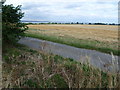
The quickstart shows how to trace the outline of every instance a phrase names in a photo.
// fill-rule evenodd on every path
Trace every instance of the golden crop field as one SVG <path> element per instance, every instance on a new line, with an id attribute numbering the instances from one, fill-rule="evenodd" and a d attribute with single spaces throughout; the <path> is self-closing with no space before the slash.
<path id="1" fill-rule="evenodd" d="M 36 33 L 38 34 L 39 33 L 50 35 L 60 36 L 63 37 L 65 36 L 72 37 L 80 39 L 95 40 L 103 42 L 116 43 L 118 43 L 118 26 L 102 25 L 29 25 L 27 26 L 31 29 L 34 29 L 27 32 Z"/>

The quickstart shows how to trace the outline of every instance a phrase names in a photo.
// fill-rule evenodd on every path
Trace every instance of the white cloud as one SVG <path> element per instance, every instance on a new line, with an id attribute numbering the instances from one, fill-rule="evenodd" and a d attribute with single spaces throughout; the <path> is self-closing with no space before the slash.
<path id="1" fill-rule="evenodd" d="M 7 3 L 16 2 L 16 3 L 19 2 L 17 3 L 21 2 L 23 3 L 26 2 L 100 2 L 98 1 L 103 2 L 119 2 L 119 0 L 16 0 L 18 1 L 12 0 L 6 0 Z"/>
<path id="2" fill-rule="evenodd" d="M 24 19 L 28 19 L 30 20 L 32 19 L 37 20 L 35 19 L 44 20 L 53 20 L 62 21 L 64 20 L 69 21 L 74 20 L 72 21 L 82 20 L 84 22 L 91 20 L 92 21 L 93 19 L 93 22 L 101 21 L 106 22 L 116 22 L 117 24 L 118 14 L 118 1 L 120 0 L 16 0 L 7 0 L 5 4 L 13 4 L 15 6 L 20 5 L 24 6 L 22 8 L 23 12 L 25 12 L 25 16 Z"/>

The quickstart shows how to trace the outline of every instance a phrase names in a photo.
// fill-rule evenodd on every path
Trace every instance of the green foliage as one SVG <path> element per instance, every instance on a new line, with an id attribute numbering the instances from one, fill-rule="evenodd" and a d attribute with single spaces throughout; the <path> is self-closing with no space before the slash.
<path id="1" fill-rule="evenodd" d="M 32 87 L 33 88 L 34 86 L 34 88 L 39 87 L 37 83 L 33 80 L 32 79 L 28 79 L 24 84 L 25 86 Z"/>
<path id="2" fill-rule="evenodd" d="M 102 83 L 101 83 L 103 88 L 105 88 L 108 84 L 108 77 L 107 73 L 103 72 L 101 72 L 102 79 Z"/>
<path id="3" fill-rule="evenodd" d="M 3 31 L 2 30 L 3 36 L 3 43 L 13 43 L 17 42 L 20 38 L 20 36 L 24 36 L 24 31 L 28 29 L 28 27 L 24 24 L 20 22 L 20 19 L 23 17 L 24 13 L 22 13 L 21 8 L 21 6 L 19 5 L 16 7 L 15 7 L 12 5 L 2 5 L 2 23 L 3 21 L 2 25 Z"/>
<path id="4" fill-rule="evenodd" d="M 47 87 L 51 87 L 64 88 L 68 88 L 68 86 L 64 79 L 61 75 L 57 74 L 55 74 L 55 75 L 50 78 L 50 79 L 46 81 L 47 85 Z"/>
<path id="5" fill-rule="evenodd" d="M 14 48 L 8 47 L 7 49 L 6 47 L 6 52 L 8 53 L 3 53 L 3 61 L 6 61 L 4 62 L 11 64 L 9 63 L 13 63 L 15 58 L 21 54 L 16 48 Z"/>

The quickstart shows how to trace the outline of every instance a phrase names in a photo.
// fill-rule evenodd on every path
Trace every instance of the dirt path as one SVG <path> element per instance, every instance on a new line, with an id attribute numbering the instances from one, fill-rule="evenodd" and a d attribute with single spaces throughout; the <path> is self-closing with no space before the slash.
<path id="1" fill-rule="evenodd" d="M 105 71 L 116 72 L 119 70 L 120 70 L 119 68 L 120 64 L 118 61 L 118 56 L 114 56 L 107 54 L 99 52 L 94 50 L 90 50 L 78 48 L 66 45 L 55 43 L 48 41 L 41 40 L 33 38 L 27 37 L 23 38 L 17 43 L 23 44 L 31 48 L 39 51 L 40 50 L 41 50 L 47 53 L 52 53 L 56 55 L 59 55 L 66 58 L 71 58 L 78 61 L 82 63 L 86 63 L 88 59 L 88 61 L 89 61 L 92 66 L 93 64 L 93 66 Z"/>

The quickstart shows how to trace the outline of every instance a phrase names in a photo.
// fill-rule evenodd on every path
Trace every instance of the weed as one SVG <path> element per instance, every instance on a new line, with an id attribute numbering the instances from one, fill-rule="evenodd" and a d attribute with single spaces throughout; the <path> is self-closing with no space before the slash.
<path id="1" fill-rule="evenodd" d="M 63 88 L 68 88 L 68 86 L 64 79 L 61 75 L 57 74 L 56 74 L 50 78 L 47 82 L 47 86 L 50 87 Z"/>
<path id="2" fill-rule="evenodd" d="M 3 54 L 5 55 L 3 56 L 6 61 L 10 60 L 13 61 L 15 61 L 11 63 L 5 62 L 3 64 L 3 88 L 8 86 L 12 88 L 18 87 L 21 88 L 105 88 L 109 87 L 110 88 L 114 88 L 119 87 L 120 82 L 119 81 L 120 75 L 116 73 L 112 73 L 100 71 L 99 69 L 94 68 L 87 63 L 88 64 L 82 64 L 69 58 L 64 58 L 60 56 L 56 55 L 48 54 L 42 52 L 38 52 L 25 47 L 13 47 L 15 48 L 10 48 L 11 51 Z M 16 53 L 15 52 L 19 52 L 14 56 L 13 57 L 13 53 Z M 40 55 L 40 58 L 38 58 L 38 55 Z"/>
<path id="3" fill-rule="evenodd" d="M 68 45 L 80 48 L 91 49 L 91 50 L 95 50 L 103 52 L 110 54 L 111 54 L 112 51 L 114 55 L 120 55 L 120 50 L 109 47 L 110 46 L 106 44 L 105 46 L 102 42 L 93 41 L 85 40 L 80 40 L 75 38 L 67 37 L 59 38 L 58 36 L 46 35 L 48 34 L 45 35 L 41 34 L 27 33 L 26 32 L 26 36 L 29 37 L 38 38 L 39 39 L 46 40 L 54 42 Z"/>
<path id="4" fill-rule="evenodd" d="M 27 80 L 23 83 L 24 86 L 28 86 L 29 88 L 33 87 L 31 88 L 38 88 L 40 86 L 36 83 L 38 82 L 33 81 L 35 80 L 29 79 Z"/>

